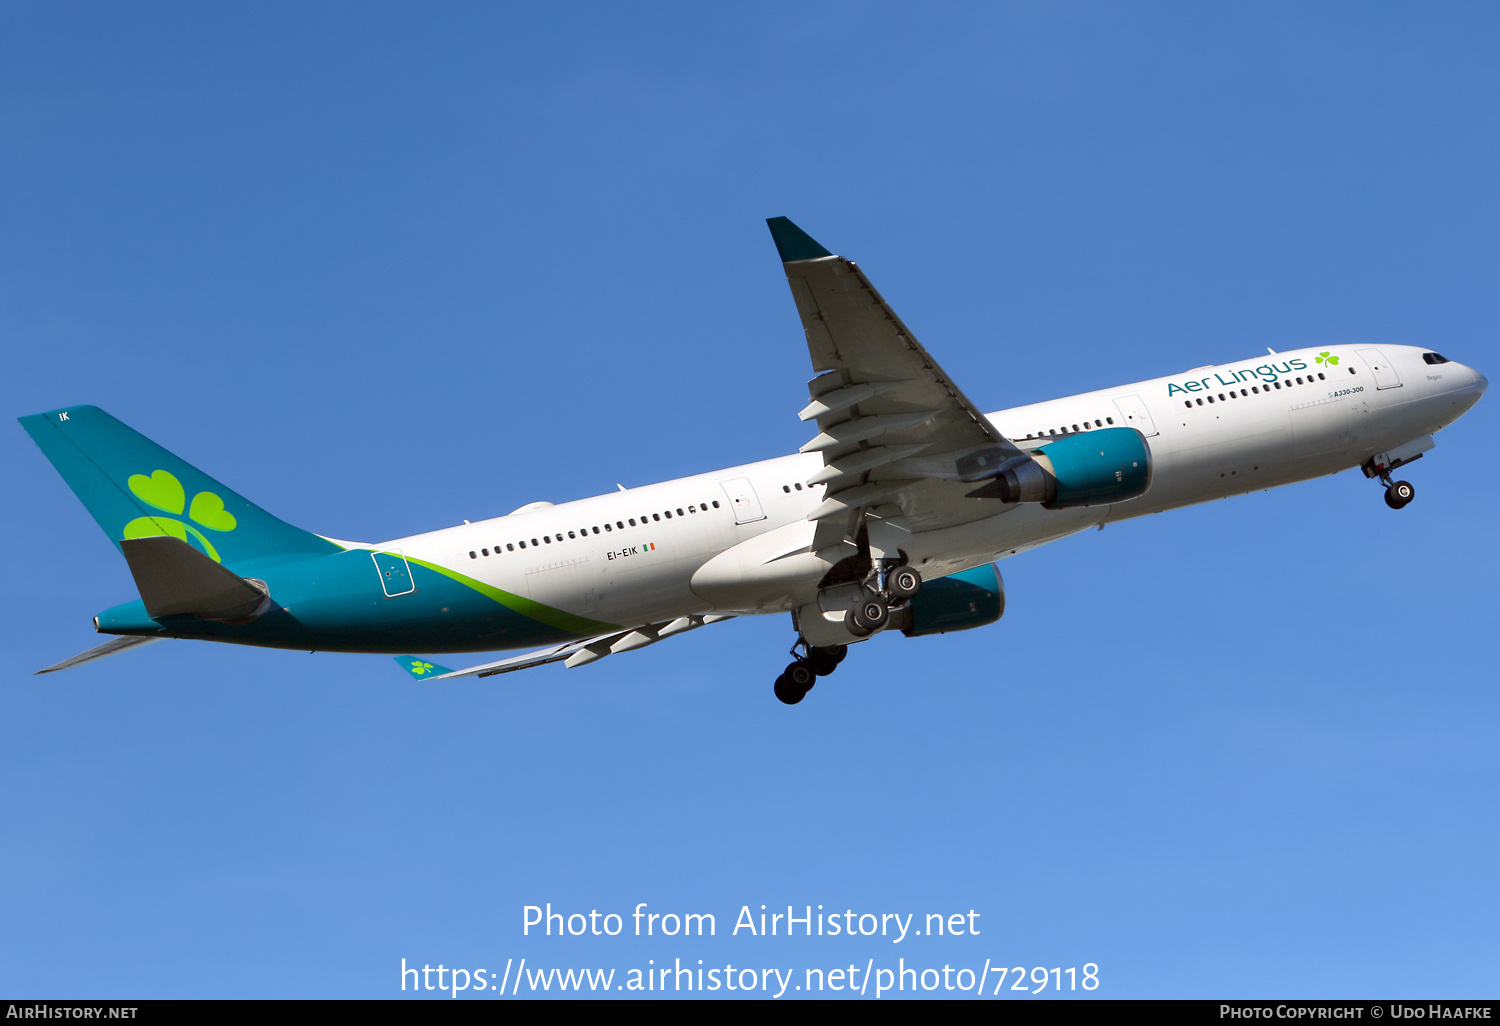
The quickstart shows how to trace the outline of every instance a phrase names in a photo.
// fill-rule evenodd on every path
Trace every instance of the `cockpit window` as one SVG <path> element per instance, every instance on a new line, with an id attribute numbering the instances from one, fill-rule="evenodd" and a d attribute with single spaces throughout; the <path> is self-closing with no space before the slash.
<path id="1" fill-rule="evenodd" d="M 1428 352 L 1423 354 L 1424 363 L 1431 365 L 1441 364 L 1449 362 L 1448 358 L 1434 352 Z"/>

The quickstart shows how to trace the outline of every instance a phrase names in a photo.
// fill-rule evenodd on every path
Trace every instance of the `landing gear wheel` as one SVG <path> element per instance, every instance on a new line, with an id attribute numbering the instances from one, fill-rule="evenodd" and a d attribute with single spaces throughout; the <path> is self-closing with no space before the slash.
<path id="1" fill-rule="evenodd" d="M 816 682 L 816 677 L 808 662 L 800 660 L 789 665 L 780 677 L 775 681 L 774 690 L 777 698 L 785 704 L 791 705 L 799 703 Z"/>
<path id="2" fill-rule="evenodd" d="M 921 589 L 923 582 L 920 574 L 914 568 L 902 566 L 890 573 L 887 578 L 887 588 L 892 604 L 898 604 L 907 600 L 916 595 Z"/>
<path id="3" fill-rule="evenodd" d="M 821 677 L 831 675 L 847 654 L 847 645 L 809 648 L 806 663 L 816 676 Z"/>
<path id="4" fill-rule="evenodd" d="M 884 599 L 876 595 L 865 595 L 850 611 L 848 617 L 852 619 L 853 624 L 867 635 L 879 630 L 885 626 L 889 618 L 889 609 Z"/>
<path id="5" fill-rule="evenodd" d="M 774 693 L 778 700 L 787 705 L 794 705 L 800 702 L 805 696 L 807 691 L 792 684 L 787 678 L 785 673 L 776 679 L 774 686 Z"/>
<path id="6" fill-rule="evenodd" d="M 815 674 L 807 662 L 799 660 L 791 664 L 785 669 L 783 676 L 788 682 L 804 691 L 811 688 L 816 681 Z"/>
<path id="7" fill-rule="evenodd" d="M 1396 481 L 1385 491 L 1385 502 L 1391 509 L 1401 509 L 1412 501 L 1415 493 L 1412 485 L 1405 481 Z"/>

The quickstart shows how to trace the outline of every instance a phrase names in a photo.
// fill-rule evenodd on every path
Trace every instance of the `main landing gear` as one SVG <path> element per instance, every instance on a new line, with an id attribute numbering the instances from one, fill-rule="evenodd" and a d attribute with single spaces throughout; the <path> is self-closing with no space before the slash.
<path id="1" fill-rule="evenodd" d="M 916 570 L 904 565 L 891 569 L 877 568 L 858 601 L 845 614 L 845 626 L 854 637 L 866 637 L 884 628 L 889 621 L 891 609 L 909 601 L 922 588 L 922 578 Z M 785 704 L 792 705 L 799 703 L 816 683 L 816 678 L 830 675 L 844 659 L 847 653 L 847 645 L 813 647 L 800 637 L 791 651 L 795 659 L 775 681 L 774 690 L 776 697 Z"/>
<path id="2" fill-rule="evenodd" d="M 875 574 L 875 587 L 869 590 L 846 612 L 845 623 L 850 633 L 858 637 L 866 637 L 885 627 L 892 607 L 898 606 L 912 598 L 922 587 L 922 578 L 916 570 L 908 566 L 899 566 L 890 571 L 877 570 Z"/>
<path id="3" fill-rule="evenodd" d="M 816 678 L 831 674 L 847 655 L 847 646 L 811 647 L 800 639 L 791 651 L 795 659 L 776 680 L 774 690 L 776 697 L 785 704 L 792 705 L 799 703 L 816 683 Z M 799 655 L 799 647 L 804 651 Z"/>

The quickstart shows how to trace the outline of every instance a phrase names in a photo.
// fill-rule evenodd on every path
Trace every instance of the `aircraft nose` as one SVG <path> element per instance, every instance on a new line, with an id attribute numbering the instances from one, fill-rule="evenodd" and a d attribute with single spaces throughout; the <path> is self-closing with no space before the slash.
<path id="1" fill-rule="evenodd" d="M 1459 380 L 1450 393 L 1465 411 L 1475 405 L 1487 390 L 1488 380 L 1482 373 L 1466 365 L 1460 365 L 1456 369 Z"/>

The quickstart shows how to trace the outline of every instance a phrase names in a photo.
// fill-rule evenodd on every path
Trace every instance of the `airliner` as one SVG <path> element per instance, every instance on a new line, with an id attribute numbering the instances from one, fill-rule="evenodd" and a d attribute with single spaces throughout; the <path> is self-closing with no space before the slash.
<path id="1" fill-rule="evenodd" d="M 780 702 L 796 704 L 844 659 L 849 646 L 895 630 L 909 637 L 978 628 L 1001 619 L 1006 601 L 997 561 L 1089 528 L 1357 468 L 1384 486 L 1386 504 L 1398 510 L 1413 500 L 1414 488 L 1391 474 L 1433 450 L 1435 434 L 1474 406 L 1488 386 L 1483 374 L 1427 349 L 1379 342 L 1279 352 L 987 414 L 981 412 L 893 311 L 854 262 L 831 253 L 785 217 L 768 221 L 806 337 L 813 371 L 802 419 L 811 438 L 795 454 L 564 503 L 533 502 L 504 516 L 378 543 L 355 543 L 309 532 L 282 521 L 94 406 L 75 406 L 20 418 L 21 423 L 125 558 L 140 597 L 99 613 L 93 623 L 110 641 L 38 672 L 55 672 L 159 638 L 191 639 L 297 650 L 391 654 L 417 680 L 485 677 L 558 662 L 572 669 L 744 615 L 789 614 L 796 639 L 773 689 Z M 534 650 L 456 671 L 428 659 L 428 655 Z"/>

